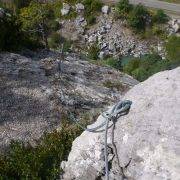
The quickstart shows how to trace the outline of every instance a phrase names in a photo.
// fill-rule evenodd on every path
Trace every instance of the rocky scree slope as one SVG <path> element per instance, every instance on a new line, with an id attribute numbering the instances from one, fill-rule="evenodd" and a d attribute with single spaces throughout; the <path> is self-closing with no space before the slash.
<path id="1" fill-rule="evenodd" d="M 59 20 L 61 27 L 59 31 L 62 36 L 74 42 L 74 49 L 81 52 L 85 51 L 93 45 L 97 45 L 99 48 L 99 58 L 103 59 L 108 56 L 112 56 L 117 58 L 123 56 L 131 56 L 138 57 L 149 53 L 156 52 L 165 59 L 166 54 L 164 46 L 164 40 L 152 36 L 147 39 L 140 38 L 141 36 L 135 34 L 128 28 L 127 21 L 117 18 L 116 8 L 106 5 L 103 6 L 100 12 L 89 17 L 90 19 L 94 17 L 94 21 L 90 25 L 86 16 L 87 10 L 83 3 L 78 3 L 74 5 L 63 3 L 63 6 L 61 10 L 61 15 L 66 17 L 68 15 L 73 12 L 76 12 L 77 16 L 69 19 L 63 19 Z M 179 19 L 171 19 L 168 23 L 160 26 L 166 33 L 170 35 L 174 34 L 179 35 L 180 29 L 180 23 Z"/>
<path id="2" fill-rule="evenodd" d="M 135 180 L 168 180 L 166 179 L 176 180 L 180 180 L 180 100 L 180 67 L 173 70 L 161 72 L 151 77 L 146 81 L 135 86 L 122 98 L 133 102 L 131 109 L 128 115 L 120 118 L 117 122 L 114 133 L 109 129 L 108 139 L 110 172 L 110 180 L 119 180 L 124 179 L 122 176 L 122 170 L 123 168 L 126 179 Z M 67 162 L 63 162 L 61 166 L 65 172 L 63 178 L 67 180 L 74 179 L 83 180 L 87 179 L 91 180 L 100 179 L 104 179 L 104 132 L 98 133 L 92 133 L 84 131 L 73 143 L 72 149 L 69 155 Z M 105 120 L 100 116 L 96 122 L 88 128 L 96 126 Z M 117 150 L 118 157 L 114 155 L 116 154 L 112 144 L 114 142 Z M 114 141 L 112 141 L 113 133 L 114 135 Z M 118 165 L 117 157 L 120 163 Z"/>
<path id="3" fill-rule="evenodd" d="M 60 56 L 52 52 L 45 52 L 43 51 L 32 58 L 28 58 L 17 54 L 9 53 L 1 53 L 0 56 L 0 146 L 3 147 L 9 144 L 10 140 L 21 140 L 25 142 L 29 141 L 33 143 L 33 139 L 37 139 L 46 131 L 50 131 L 59 127 L 61 117 L 62 105 L 67 104 L 70 109 L 75 107 L 80 110 L 95 110 L 103 107 L 121 98 L 124 93 L 138 82 L 129 76 L 107 67 L 101 67 L 88 63 L 75 54 L 68 54 L 62 64 L 62 75 L 63 83 L 59 79 L 58 63 L 56 59 L 60 59 Z M 65 99 L 60 89 L 63 89 L 65 93 Z M 107 86 L 109 81 L 111 81 L 111 87 Z M 115 87 L 113 89 L 113 83 L 115 83 Z"/>

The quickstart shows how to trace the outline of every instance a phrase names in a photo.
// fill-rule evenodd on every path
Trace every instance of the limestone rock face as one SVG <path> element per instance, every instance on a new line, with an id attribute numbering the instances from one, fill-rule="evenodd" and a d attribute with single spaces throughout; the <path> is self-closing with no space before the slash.
<path id="1" fill-rule="evenodd" d="M 84 5 L 82 3 L 78 3 L 74 6 L 76 6 L 76 11 L 80 13 L 81 12 L 85 9 Z"/>
<path id="2" fill-rule="evenodd" d="M 168 180 L 166 179 L 176 180 L 180 180 L 180 67 L 173 70 L 161 72 L 155 75 L 154 75 L 144 82 L 139 84 L 134 87 L 125 95 L 123 99 L 127 99 L 133 102 L 131 109 L 128 115 L 122 117 L 117 121 L 114 133 L 114 140 L 117 150 L 118 157 L 111 158 L 113 157 L 114 151 L 109 151 L 109 163 L 111 164 L 110 175 L 110 179 L 117 180 L 123 179 L 121 175 L 121 170 L 118 165 L 117 158 L 119 159 L 119 164 L 124 170 L 124 174 L 127 179 L 140 180 Z M 74 179 L 82 180 L 86 179 L 93 180 L 97 178 L 104 178 L 104 159 L 103 155 L 104 145 L 104 133 L 90 133 L 85 131 L 82 135 L 75 140 L 73 144 L 72 149 L 67 162 L 62 162 L 62 167 L 65 171 L 64 176 L 65 180 Z M 112 129 L 109 129 L 108 147 L 112 147 Z M 101 115 L 95 124 L 91 125 L 90 127 L 95 126 L 103 121 L 103 117 Z"/>
<path id="3" fill-rule="evenodd" d="M 109 6 L 106 5 L 102 7 L 102 13 L 107 14 L 109 13 Z"/>
<path id="4" fill-rule="evenodd" d="M 172 26 L 176 34 L 177 33 L 180 31 L 180 20 L 173 20 L 172 22 Z"/>
<path id="5" fill-rule="evenodd" d="M 63 3 L 63 8 L 61 9 L 61 13 L 63 16 L 68 14 L 70 10 L 70 8 L 71 8 L 69 4 L 65 3 Z"/>
<path id="6" fill-rule="evenodd" d="M 91 110 L 96 110 L 116 101 L 116 100 L 121 98 L 124 93 L 138 82 L 131 77 L 122 73 L 107 67 L 100 67 L 92 64 L 82 59 L 77 54 L 70 54 L 66 56 L 62 64 L 62 77 L 65 82 L 59 82 L 59 75 L 57 59 L 61 58 L 53 52 L 48 52 L 44 51 L 34 54 L 36 55 L 31 54 L 31 59 L 21 55 L 10 53 L 0 53 L 0 148 L 9 144 L 10 140 L 21 140 L 25 142 L 36 140 L 46 131 L 52 131 L 60 126 L 61 116 L 62 104 L 67 104 L 68 108 L 75 107 L 81 111 L 87 111 L 87 113 Z M 65 92 L 65 99 L 60 88 L 60 86 Z M 109 80 L 111 83 L 109 88 L 108 84 Z M 114 87 L 112 86 L 114 82 Z"/>

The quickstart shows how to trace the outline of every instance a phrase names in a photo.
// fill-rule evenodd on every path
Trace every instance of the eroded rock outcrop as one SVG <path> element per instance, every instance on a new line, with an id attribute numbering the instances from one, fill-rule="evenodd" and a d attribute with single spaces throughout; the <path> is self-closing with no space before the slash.
<path id="1" fill-rule="evenodd" d="M 123 179 L 122 174 L 122 169 L 124 170 L 124 174 L 127 179 L 140 180 L 179 180 L 180 178 L 180 67 L 173 70 L 161 72 L 153 76 L 144 82 L 137 85 L 128 92 L 123 99 L 127 99 L 133 102 L 131 109 L 128 115 L 119 119 L 116 124 L 116 128 L 114 132 L 114 140 L 117 150 L 118 157 L 114 156 L 114 152 L 112 146 L 112 129 L 109 129 L 108 140 L 109 151 L 110 175 L 110 180 L 118 180 Z M 104 157 L 103 153 L 104 149 L 104 133 L 92 133 L 84 131 L 82 135 L 75 140 L 73 144 L 72 149 L 67 162 L 61 163 L 65 173 L 63 177 L 67 180 L 74 179 L 82 180 L 86 179 L 91 180 L 100 179 L 104 179 Z M 89 127 L 93 127 L 102 122 L 104 117 L 100 116 L 95 124 L 94 124 Z M 118 165 L 117 157 L 119 161 Z"/>
<path id="2" fill-rule="evenodd" d="M 60 56 L 52 52 L 44 52 L 37 54 L 33 58 L 29 58 L 17 54 L 9 53 L 1 53 L 0 56 L 0 146 L 6 146 L 12 140 L 32 141 L 39 138 L 45 131 L 50 131 L 57 128 L 60 124 L 62 105 L 67 104 L 69 108 L 74 107 L 81 110 L 82 109 L 90 110 L 104 107 L 108 104 L 114 102 L 122 96 L 131 87 L 139 82 L 129 76 L 107 67 L 100 67 L 83 60 L 78 56 L 74 54 L 67 55 L 62 64 L 62 76 L 63 82 L 59 82 L 59 72 L 57 59 L 61 59 Z M 61 87 L 65 92 L 65 100 L 60 87 Z"/>

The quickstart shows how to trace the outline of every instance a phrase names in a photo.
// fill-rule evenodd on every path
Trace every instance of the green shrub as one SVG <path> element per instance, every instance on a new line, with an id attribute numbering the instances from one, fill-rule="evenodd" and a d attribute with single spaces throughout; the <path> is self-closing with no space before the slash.
<path id="1" fill-rule="evenodd" d="M 132 73 L 135 69 L 139 68 L 140 64 L 140 59 L 138 58 L 137 58 L 130 60 L 123 68 L 124 72 L 128 73 L 128 74 L 132 75 Z"/>
<path id="2" fill-rule="evenodd" d="M 141 58 L 136 58 L 130 61 L 123 67 L 123 71 L 131 75 L 135 78 L 140 81 L 144 81 L 145 80 L 152 75 L 158 72 L 163 70 L 170 69 L 172 65 L 169 61 L 165 60 L 162 60 L 160 56 L 156 54 L 148 54 Z"/>
<path id="3" fill-rule="evenodd" d="M 52 3 L 52 7 L 54 11 L 55 18 L 60 18 L 61 16 L 61 11 L 60 10 L 62 9 L 63 5 L 62 1 L 57 0 Z"/>
<path id="4" fill-rule="evenodd" d="M 149 22 L 150 16 L 150 15 L 147 9 L 143 6 L 139 4 L 140 5 L 135 6 L 135 7 L 129 15 L 128 18 L 128 22 L 129 26 L 133 28 L 136 32 L 144 31 L 146 27 L 148 20 Z"/>
<path id="5" fill-rule="evenodd" d="M 81 2 L 81 0 L 64 0 L 64 2 L 69 4 L 73 4 L 73 5 L 79 2 Z"/>
<path id="6" fill-rule="evenodd" d="M 7 15 L 4 16 L 6 17 L 0 18 L 0 50 L 17 50 L 20 46 L 20 45 L 22 38 L 21 26 L 20 25 L 18 22 L 16 17 L 12 15 L 9 16 Z"/>
<path id="7" fill-rule="evenodd" d="M 66 19 L 75 19 L 77 16 L 77 12 L 75 10 L 71 10 L 67 15 L 63 16 L 61 16 L 62 20 L 63 18 Z"/>
<path id="8" fill-rule="evenodd" d="M 101 11 L 102 5 L 103 5 L 101 1 L 99 0 L 84 0 L 83 3 L 85 7 L 85 11 L 89 14 L 92 14 L 90 13 Z"/>
<path id="9" fill-rule="evenodd" d="M 68 40 L 67 40 L 60 35 L 59 33 L 55 32 L 51 34 L 48 39 L 48 43 L 50 48 L 55 49 L 61 49 L 63 44 L 63 51 L 66 52 L 70 51 L 71 45 L 72 47 L 72 42 Z"/>
<path id="10" fill-rule="evenodd" d="M 50 35 L 48 39 L 48 43 L 50 48 L 54 49 L 58 49 L 63 42 L 65 40 L 59 35 L 61 34 L 55 33 L 54 33 Z"/>
<path id="11" fill-rule="evenodd" d="M 5 155 L 1 154 L 0 157 L 0 179 L 54 179 L 58 179 L 61 172 L 60 164 L 63 160 L 67 160 L 68 155 L 71 149 L 72 143 L 75 138 L 81 134 L 82 130 L 75 126 L 68 123 L 63 123 L 60 131 L 55 131 L 51 133 L 45 134 L 35 147 L 29 144 L 24 144 L 20 142 L 12 142 L 9 150 Z"/>
<path id="12" fill-rule="evenodd" d="M 50 22 L 49 20 L 48 27 L 50 27 L 51 31 L 54 32 L 59 30 L 60 29 L 60 25 L 58 21 L 51 20 Z"/>
<path id="13" fill-rule="evenodd" d="M 121 64 L 120 60 L 116 59 L 112 57 L 108 58 L 102 61 L 102 64 L 105 65 L 112 67 L 119 70 L 121 69 Z"/>
<path id="14" fill-rule="evenodd" d="M 163 10 L 157 10 L 155 15 L 153 15 L 152 19 L 154 23 L 158 23 L 161 24 L 168 22 L 169 18 L 168 17 L 164 12 Z"/>
<path id="15" fill-rule="evenodd" d="M 120 0 L 116 6 L 116 9 L 119 16 L 125 18 L 127 17 L 129 13 L 133 8 L 133 6 L 129 4 L 129 0 Z"/>
<path id="16" fill-rule="evenodd" d="M 100 49 L 98 45 L 96 44 L 92 45 L 88 50 L 88 57 L 93 60 L 97 60 L 98 58 L 99 53 Z"/>
<path id="17" fill-rule="evenodd" d="M 174 36 L 170 36 L 168 39 L 168 40 L 166 44 L 167 57 L 170 61 L 175 62 L 179 62 L 180 64 L 180 37 Z"/>
<path id="18" fill-rule="evenodd" d="M 97 12 L 101 11 L 102 6 L 102 2 L 99 0 L 84 0 L 83 3 L 85 7 L 85 10 L 84 15 L 87 21 L 88 26 L 89 25 L 92 25 L 96 23 L 96 16 L 94 16 L 98 13 Z"/>
<path id="19" fill-rule="evenodd" d="M 88 25 L 92 25 L 96 23 L 96 17 L 93 15 L 89 15 L 91 16 L 86 17 L 87 23 Z"/>
<path id="20" fill-rule="evenodd" d="M 45 47 L 48 47 L 48 43 L 47 38 L 48 38 L 48 34 L 52 32 L 50 24 L 52 24 L 49 22 L 54 20 L 54 12 L 52 8 L 51 4 L 46 3 L 46 4 L 41 3 L 33 1 L 32 1 L 28 7 L 23 8 L 20 10 L 19 19 L 22 24 L 22 27 L 25 32 L 35 39 L 44 43 Z"/>
<path id="21" fill-rule="evenodd" d="M 162 25 L 156 24 L 152 26 L 152 30 L 153 34 L 154 35 L 161 38 L 162 39 L 166 39 L 167 37 L 167 33 L 164 26 Z"/>
<path id="22" fill-rule="evenodd" d="M 69 40 L 64 40 L 63 50 L 64 52 L 68 52 L 71 51 L 72 44 L 73 42 Z"/>
<path id="23" fill-rule="evenodd" d="M 145 69 L 144 70 L 141 66 L 140 68 L 138 68 L 132 71 L 131 74 L 131 75 L 139 81 L 140 81 L 140 82 L 145 80 L 145 78 L 146 80 L 148 76 L 149 78 L 148 73 Z"/>

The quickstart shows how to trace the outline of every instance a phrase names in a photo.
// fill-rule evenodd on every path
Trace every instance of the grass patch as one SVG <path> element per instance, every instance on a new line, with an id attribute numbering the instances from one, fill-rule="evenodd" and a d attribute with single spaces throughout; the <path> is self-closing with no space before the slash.
<path id="1" fill-rule="evenodd" d="M 180 64 L 179 63 L 176 59 L 176 61 L 172 61 L 165 59 L 167 60 L 162 59 L 158 54 L 148 54 L 140 58 L 135 58 L 129 61 L 128 63 L 123 66 L 123 71 L 128 74 L 132 76 L 136 79 L 140 81 L 144 81 L 145 80 L 154 74 L 161 71 L 171 69 L 176 67 Z"/>
<path id="2" fill-rule="evenodd" d="M 91 63 L 101 66 L 106 66 L 111 67 L 115 69 L 119 70 L 123 69 L 121 67 L 121 61 L 118 59 L 112 57 L 102 60 L 97 60 L 99 61 L 95 60 L 91 60 Z"/>
<path id="3" fill-rule="evenodd" d="M 97 60 L 98 58 L 98 57 L 100 50 L 99 46 L 95 43 L 96 44 L 91 45 L 88 50 L 87 53 L 88 51 L 88 57 L 93 60 Z"/>

